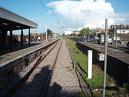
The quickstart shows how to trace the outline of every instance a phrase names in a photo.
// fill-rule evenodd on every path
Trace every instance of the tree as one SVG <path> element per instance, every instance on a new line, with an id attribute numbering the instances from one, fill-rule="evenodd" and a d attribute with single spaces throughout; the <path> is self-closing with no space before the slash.
<path id="1" fill-rule="evenodd" d="M 47 29 L 47 34 L 48 36 L 52 36 L 53 35 L 53 31 L 52 31 L 49 29 Z"/>
<path id="2" fill-rule="evenodd" d="M 114 32 L 108 32 L 108 35 L 113 38 L 114 36 Z"/>
<path id="3" fill-rule="evenodd" d="M 83 28 L 80 32 L 79 36 L 83 36 L 86 35 L 86 36 L 90 34 L 90 32 L 89 28 Z"/>

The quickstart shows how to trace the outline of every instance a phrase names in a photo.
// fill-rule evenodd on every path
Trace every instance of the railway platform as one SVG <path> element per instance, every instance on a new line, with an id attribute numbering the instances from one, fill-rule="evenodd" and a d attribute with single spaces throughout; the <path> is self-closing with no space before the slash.
<path id="1" fill-rule="evenodd" d="M 49 41 L 45 41 L 42 43 L 38 45 L 30 47 L 20 50 L 10 53 L 2 55 L 1 57 L 0 55 L 0 64 L 3 64 L 8 62 L 16 58 L 24 55 L 28 53 L 33 52 L 38 49 L 45 46 L 46 45 L 51 43 L 56 40 L 51 40 Z"/>
<path id="2" fill-rule="evenodd" d="M 128 59 L 129 57 L 129 53 L 126 51 L 125 51 L 118 49 L 110 47 L 108 47 L 108 56 L 110 56 L 121 61 L 121 62 L 125 62 L 123 63 L 129 64 L 129 59 Z M 104 53 L 104 46 L 96 44 L 85 42 L 79 42 L 81 43 L 77 43 L 83 45 L 89 48 L 97 51 L 97 52 Z"/>

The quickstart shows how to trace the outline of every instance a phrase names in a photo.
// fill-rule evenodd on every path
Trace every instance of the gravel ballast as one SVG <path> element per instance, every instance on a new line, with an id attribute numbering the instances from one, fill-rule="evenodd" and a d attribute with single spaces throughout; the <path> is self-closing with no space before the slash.
<path id="1" fill-rule="evenodd" d="M 77 95 L 81 92 L 81 88 L 80 90 L 78 79 L 77 76 L 73 67 L 72 60 L 71 60 L 69 52 L 67 46 L 65 45 L 66 41 L 64 39 L 62 45 L 62 46 L 57 60 L 56 65 L 54 69 L 51 81 L 49 87 L 47 94 L 47 97 L 78 97 Z"/>

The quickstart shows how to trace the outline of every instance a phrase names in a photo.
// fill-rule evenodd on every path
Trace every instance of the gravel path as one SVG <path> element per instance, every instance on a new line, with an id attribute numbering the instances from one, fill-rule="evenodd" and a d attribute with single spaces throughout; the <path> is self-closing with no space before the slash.
<path id="1" fill-rule="evenodd" d="M 72 61 L 70 57 L 70 56 L 67 46 L 65 44 L 65 40 L 63 40 L 62 46 L 59 54 L 57 62 L 55 68 L 53 72 L 53 74 L 49 88 L 47 93 L 47 97 L 78 97 L 77 95 L 81 90 L 79 86 L 78 78 L 77 77 L 75 72 L 73 68 Z"/>

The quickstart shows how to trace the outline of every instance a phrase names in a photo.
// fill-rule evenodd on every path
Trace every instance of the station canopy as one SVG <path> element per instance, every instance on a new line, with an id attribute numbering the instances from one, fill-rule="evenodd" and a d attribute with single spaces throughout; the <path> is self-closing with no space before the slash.
<path id="1" fill-rule="evenodd" d="M 6 29 L 6 31 L 13 30 L 26 29 L 33 28 L 37 28 L 37 24 L 27 19 L 12 12 L 1 7 L 0 8 L 0 29 L 1 31 L 5 31 Z"/>

